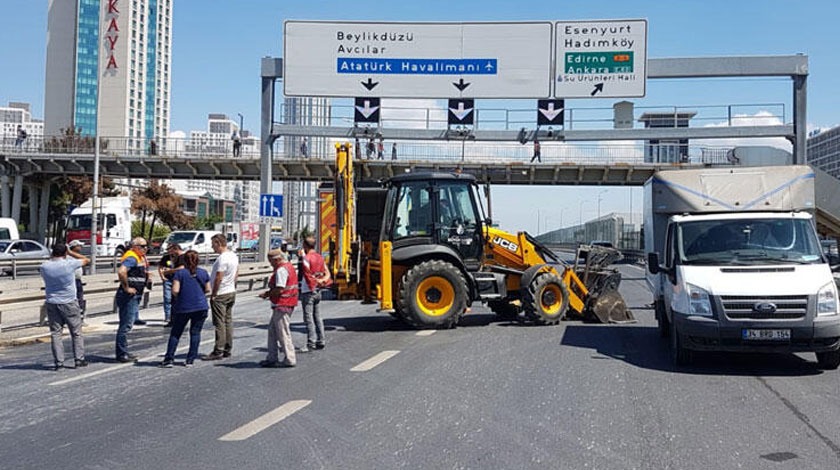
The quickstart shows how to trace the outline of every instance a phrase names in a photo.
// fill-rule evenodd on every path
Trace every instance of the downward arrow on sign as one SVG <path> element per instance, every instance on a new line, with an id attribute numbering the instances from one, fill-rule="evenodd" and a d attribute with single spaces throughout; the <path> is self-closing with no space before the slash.
<path id="1" fill-rule="evenodd" d="M 543 114 L 549 121 L 553 121 L 556 117 L 558 115 L 563 112 L 564 108 L 560 106 L 560 108 L 555 110 L 554 104 L 553 102 L 548 104 L 547 109 L 539 108 L 539 112 Z"/>
<path id="2" fill-rule="evenodd" d="M 369 118 L 372 114 L 376 112 L 379 106 L 375 106 L 371 107 L 369 100 L 364 100 L 364 107 L 358 106 L 354 106 L 365 118 Z"/>
<path id="3" fill-rule="evenodd" d="M 474 109 L 470 108 L 465 108 L 463 102 L 458 102 L 458 108 L 452 109 L 454 108 L 449 108 L 450 112 L 457 117 L 459 121 L 463 121 L 466 116 Z"/>

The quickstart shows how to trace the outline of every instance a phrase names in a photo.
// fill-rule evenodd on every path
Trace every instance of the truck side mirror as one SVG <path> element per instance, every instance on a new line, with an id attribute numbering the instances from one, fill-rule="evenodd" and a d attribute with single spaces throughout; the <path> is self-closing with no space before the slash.
<path id="1" fill-rule="evenodd" d="M 647 265 L 648 271 L 652 274 L 656 274 L 660 272 L 659 259 L 658 253 L 654 252 L 650 252 L 647 256 Z"/>

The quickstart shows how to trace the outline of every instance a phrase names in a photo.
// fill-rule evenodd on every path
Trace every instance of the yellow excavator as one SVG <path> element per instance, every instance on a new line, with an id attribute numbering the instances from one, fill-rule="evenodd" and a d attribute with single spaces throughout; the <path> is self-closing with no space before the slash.
<path id="1" fill-rule="evenodd" d="M 577 250 L 574 264 L 568 264 L 525 232 L 511 234 L 493 227 L 481 204 L 479 184 L 473 175 L 448 172 L 412 172 L 392 177 L 385 184 L 372 187 L 356 185 L 350 144 L 337 144 L 333 202 L 336 218 L 328 263 L 334 277 L 336 293 L 339 299 L 359 299 L 380 304 L 380 309 L 418 328 L 454 327 L 473 302 L 485 302 L 500 318 L 540 324 L 554 324 L 569 316 L 600 322 L 626 322 L 635 320 L 617 291 L 621 274 L 607 266 L 621 257 L 618 251 L 609 248 L 584 246 Z"/>

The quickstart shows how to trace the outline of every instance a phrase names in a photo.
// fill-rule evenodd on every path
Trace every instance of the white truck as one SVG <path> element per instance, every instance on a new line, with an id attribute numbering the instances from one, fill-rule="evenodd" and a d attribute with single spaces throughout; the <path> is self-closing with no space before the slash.
<path id="1" fill-rule="evenodd" d="M 96 202 L 97 222 L 97 256 L 121 256 L 127 249 L 127 245 L 131 238 L 131 226 L 134 219 L 131 209 L 131 202 L 130 197 L 124 196 L 98 198 Z M 91 229 L 93 213 L 92 201 L 90 199 L 71 211 L 67 224 L 66 237 L 67 243 L 77 239 L 84 243 L 83 252 L 90 255 Z"/>
<path id="2" fill-rule="evenodd" d="M 827 260 L 822 251 L 815 227 L 815 173 L 809 166 L 768 166 L 658 171 L 644 186 L 645 206 L 644 234 L 648 263 L 647 282 L 654 298 L 655 313 L 661 336 L 670 338 L 672 360 L 676 366 L 690 363 L 694 351 L 815 352 L 820 368 L 835 369 L 840 365 L 840 312 L 837 289 Z"/>

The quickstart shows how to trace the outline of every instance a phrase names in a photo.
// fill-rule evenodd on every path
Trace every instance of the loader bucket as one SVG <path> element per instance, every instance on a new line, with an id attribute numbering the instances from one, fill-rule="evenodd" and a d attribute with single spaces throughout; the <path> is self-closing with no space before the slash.
<path id="1" fill-rule="evenodd" d="M 637 321 L 633 316 L 631 311 L 627 307 L 623 298 L 615 289 L 596 296 L 590 296 L 586 316 L 591 319 L 604 323 L 633 323 Z"/>

